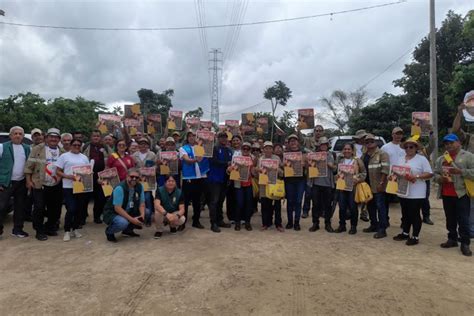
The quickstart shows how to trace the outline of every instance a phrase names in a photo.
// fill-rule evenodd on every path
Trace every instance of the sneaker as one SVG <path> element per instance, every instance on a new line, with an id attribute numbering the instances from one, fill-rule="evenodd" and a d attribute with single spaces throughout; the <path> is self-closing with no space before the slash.
<path id="1" fill-rule="evenodd" d="M 409 235 L 407 234 L 401 233 L 393 237 L 393 240 L 398 241 L 408 240 L 409 239 Z"/>
<path id="2" fill-rule="evenodd" d="M 68 231 L 64 233 L 63 241 L 67 242 L 71 240 L 71 236 L 70 231 L 69 233 Z"/>
<path id="3" fill-rule="evenodd" d="M 406 245 L 411 246 L 411 245 L 415 245 L 419 243 L 419 239 L 414 237 L 409 238 L 406 242 Z"/>
<path id="4" fill-rule="evenodd" d="M 163 233 L 161 232 L 155 232 L 154 237 L 154 239 L 160 239 L 162 237 Z"/>
<path id="5" fill-rule="evenodd" d="M 445 243 L 440 244 L 440 247 L 443 248 L 447 248 L 458 247 L 458 243 L 457 241 L 448 239 Z"/>
<path id="6" fill-rule="evenodd" d="M 284 226 L 279 225 L 275 227 L 277 228 L 276 229 L 280 232 L 284 232 L 286 230 L 282 227 Z"/>
<path id="7" fill-rule="evenodd" d="M 357 232 L 357 227 L 355 226 L 351 226 L 351 227 L 348 233 L 352 235 L 356 234 Z"/>
<path id="8" fill-rule="evenodd" d="M 320 228 L 319 224 L 313 224 L 309 229 L 310 232 L 314 232 L 320 229 Z"/>
<path id="9" fill-rule="evenodd" d="M 170 227 L 170 231 L 171 235 L 175 235 L 177 232 L 177 228 L 175 227 Z"/>
<path id="10" fill-rule="evenodd" d="M 26 232 L 22 230 L 13 230 L 12 232 L 12 236 L 14 236 L 20 238 L 24 238 L 29 236 L 30 235 Z"/>
<path id="11" fill-rule="evenodd" d="M 376 227 L 372 226 L 368 226 L 370 227 L 363 229 L 363 232 L 366 233 L 370 233 L 375 232 L 377 231 Z"/>
<path id="12" fill-rule="evenodd" d="M 80 230 L 73 230 L 71 233 L 71 237 L 80 238 L 82 237 L 82 234 L 78 231 Z"/>
<path id="13" fill-rule="evenodd" d="M 293 223 L 289 223 L 291 222 L 287 223 L 286 227 L 284 228 L 288 229 L 292 229 L 293 227 Z"/>
<path id="14" fill-rule="evenodd" d="M 122 235 L 124 235 L 130 237 L 140 237 L 140 235 L 136 233 L 132 230 L 124 230 L 126 231 L 122 231 Z"/>
<path id="15" fill-rule="evenodd" d="M 387 233 L 384 231 L 380 231 L 378 232 L 372 236 L 376 239 L 379 239 L 387 237 Z"/>
<path id="16" fill-rule="evenodd" d="M 116 243 L 118 242 L 114 234 L 108 234 L 106 233 L 107 240 L 110 242 Z"/>
<path id="17" fill-rule="evenodd" d="M 466 256 L 470 256 L 468 257 L 472 256 L 472 251 L 470 250 L 470 246 L 466 244 L 461 244 L 461 245 L 460 249 L 463 255 Z"/>
<path id="18" fill-rule="evenodd" d="M 46 234 L 38 233 L 37 232 L 36 236 L 35 236 L 37 240 L 41 241 L 45 241 L 49 238 L 48 237 Z"/>
<path id="19" fill-rule="evenodd" d="M 252 231 L 253 229 L 250 223 L 248 222 L 247 221 L 244 225 L 246 230 L 248 231 Z"/>
<path id="20" fill-rule="evenodd" d="M 427 217 L 423 219 L 423 223 L 430 225 L 434 225 L 434 222 L 428 217 Z"/>
<path id="21" fill-rule="evenodd" d="M 221 231 L 218 225 L 216 224 L 212 224 L 211 227 L 211 231 L 216 233 L 220 233 Z"/>
<path id="22" fill-rule="evenodd" d="M 340 226 L 335 230 L 333 231 L 336 233 L 340 233 L 345 232 L 347 231 L 346 226 Z"/>

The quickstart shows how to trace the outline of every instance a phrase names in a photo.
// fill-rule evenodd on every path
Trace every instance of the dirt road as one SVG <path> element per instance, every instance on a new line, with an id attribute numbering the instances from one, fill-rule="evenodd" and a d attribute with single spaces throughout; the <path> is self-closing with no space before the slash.
<path id="1" fill-rule="evenodd" d="M 154 229 L 150 228 L 140 231 L 142 237 L 133 239 L 120 237 L 117 244 L 108 243 L 105 239 L 103 225 L 87 224 L 83 231 L 84 237 L 65 243 L 60 236 L 41 243 L 32 237 L 21 240 L 8 235 L 11 229 L 11 217 L 0 245 L 0 315 L 55 314 L 98 314 L 121 315 L 144 314 L 229 315 L 251 314 L 256 315 L 374 314 L 419 315 L 472 315 L 474 308 L 474 259 L 461 256 L 459 249 L 443 250 L 438 245 L 446 239 L 444 219 L 439 201 L 433 200 L 433 214 L 434 226 L 423 225 L 420 245 L 410 247 L 391 238 L 399 232 L 399 208 L 391 210 L 392 226 L 386 239 L 376 240 L 369 234 L 361 233 L 367 223 L 360 223 L 358 235 L 330 234 L 324 231 L 309 234 L 310 218 L 302 220 L 302 232 L 288 231 L 280 233 L 275 230 L 262 232 L 257 229 L 251 232 L 226 229 L 218 235 L 207 230 L 189 229 L 173 237 L 166 233 L 161 240 L 153 240 Z M 253 217 L 254 228 L 258 228 L 261 220 L 259 215 Z M 206 211 L 202 222 L 209 228 Z M 25 229 L 33 234 L 30 222 Z M 337 215 L 333 221 L 336 228 Z"/>

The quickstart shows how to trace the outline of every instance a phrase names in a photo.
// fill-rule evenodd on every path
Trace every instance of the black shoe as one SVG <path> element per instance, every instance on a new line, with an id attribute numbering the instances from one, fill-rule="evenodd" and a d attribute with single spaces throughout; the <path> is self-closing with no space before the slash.
<path id="1" fill-rule="evenodd" d="M 241 230 L 241 226 L 240 223 L 235 224 L 235 228 L 234 226 L 235 231 L 240 231 Z"/>
<path id="2" fill-rule="evenodd" d="M 211 231 L 215 232 L 216 233 L 220 233 L 221 231 L 218 225 L 214 224 L 212 224 L 211 227 Z"/>
<path id="3" fill-rule="evenodd" d="M 221 221 L 218 225 L 218 227 L 225 228 L 231 228 L 231 224 L 227 223 L 226 223 L 222 221 L 222 223 Z"/>
<path id="4" fill-rule="evenodd" d="M 161 232 L 155 232 L 154 237 L 154 239 L 160 239 L 162 237 L 163 233 Z"/>
<path id="5" fill-rule="evenodd" d="M 419 242 L 418 238 L 410 237 L 412 238 L 410 238 L 406 241 L 406 245 L 410 246 L 415 245 L 417 245 Z"/>
<path id="6" fill-rule="evenodd" d="M 325 224 L 325 230 L 330 233 L 334 233 L 334 229 L 332 227 L 330 223 L 326 223 L 328 224 Z"/>
<path id="7" fill-rule="evenodd" d="M 12 236 L 14 236 L 20 238 L 24 238 L 29 236 L 30 235 L 26 232 L 22 230 L 13 230 L 12 232 Z"/>
<path id="8" fill-rule="evenodd" d="M 440 244 L 440 247 L 443 248 L 447 248 L 458 247 L 458 243 L 457 241 L 448 239 L 445 243 Z"/>
<path id="9" fill-rule="evenodd" d="M 36 236 L 35 236 L 37 240 L 41 241 L 45 241 L 49 238 L 48 237 L 46 234 L 38 233 L 37 232 Z"/>
<path id="10" fill-rule="evenodd" d="M 363 229 L 364 234 L 365 233 L 368 233 L 377 232 L 377 228 L 373 226 L 369 226 L 368 228 Z"/>
<path id="11" fill-rule="evenodd" d="M 170 233 L 171 235 L 175 235 L 177 232 L 177 228 L 175 227 L 170 227 Z"/>
<path id="12" fill-rule="evenodd" d="M 194 222 L 192 225 L 192 227 L 200 229 L 204 229 L 205 227 L 199 222 Z"/>
<path id="13" fill-rule="evenodd" d="M 408 240 L 409 238 L 409 236 L 410 235 L 401 233 L 393 237 L 393 240 L 398 241 Z"/>
<path id="14" fill-rule="evenodd" d="M 131 237 L 140 237 L 140 235 L 136 233 L 132 230 L 126 230 L 121 232 L 123 233 L 121 234 Z"/>
<path id="15" fill-rule="evenodd" d="M 185 228 L 185 224 L 183 224 L 179 226 L 177 230 L 181 232 L 182 230 L 183 232 Z"/>
<path id="16" fill-rule="evenodd" d="M 0 238 L 2 236 L 4 231 L 3 228 L 0 228 Z"/>
<path id="17" fill-rule="evenodd" d="M 369 222 L 369 218 L 366 217 L 368 216 L 360 216 L 360 220 L 361 220 L 365 222 Z"/>
<path id="18" fill-rule="evenodd" d="M 340 233 L 345 232 L 347 231 L 346 226 L 340 226 L 335 230 L 333 231 L 336 233 Z"/>
<path id="19" fill-rule="evenodd" d="M 94 219 L 94 223 L 97 224 L 101 224 L 104 222 L 100 219 Z"/>
<path id="20" fill-rule="evenodd" d="M 353 235 L 357 233 L 357 229 L 356 226 L 351 226 L 350 231 L 349 229 L 349 234 Z"/>
<path id="21" fill-rule="evenodd" d="M 114 234 L 107 234 L 106 232 L 107 240 L 110 242 L 117 243 L 117 239 L 116 239 Z"/>
<path id="22" fill-rule="evenodd" d="M 461 248 L 460 246 L 461 251 L 464 256 L 472 256 L 472 251 L 470 250 L 470 246 L 466 244 L 461 244 Z"/>
<path id="23" fill-rule="evenodd" d="M 387 237 L 387 235 L 385 231 L 380 231 L 378 232 L 372 236 L 376 239 L 379 239 Z"/>
<path id="24" fill-rule="evenodd" d="M 287 229 L 292 229 L 293 227 L 293 223 L 287 223 L 286 228 Z"/>
<path id="25" fill-rule="evenodd" d="M 294 226 L 294 230 L 296 231 L 300 231 L 301 229 L 299 222 L 298 224 L 297 222 Z"/>
<path id="26" fill-rule="evenodd" d="M 58 236 L 58 233 L 55 231 L 46 231 L 45 235 L 46 234 L 48 236 Z"/>
<path id="27" fill-rule="evenodd" d="M 303 213 L 301 217 L 304 218 L 306 218 L 310 215 L 306 212 L 303 212 Z"/>
<path id="28" fill-rule="evenodd" d="M 247 221 L 244 225 L 245 229 L 248 231 L 252 231 L 253 230 L 251 224 L 248 222 Z"/>
<path id="29" fill-rule="evenodd" d="M 423 223 L 430 225 L 434 225 L 434 221 L 433 223 L 432 220 L 428 217 L 427 217 L 423 219 Z"/>
<path id="30" fill-rule="evenodd" d="M 313 224 L 309 229 L 310 232 L 314 232 L 320 229 L 320 228 L 319 224 Z"/>

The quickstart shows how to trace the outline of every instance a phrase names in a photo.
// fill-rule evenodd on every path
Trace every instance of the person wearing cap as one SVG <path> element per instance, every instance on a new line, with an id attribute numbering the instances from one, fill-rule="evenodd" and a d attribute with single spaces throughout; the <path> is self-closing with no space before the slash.
<path id="1" fill-rule="evenodd" d="M 179 148 L 182 146 L 182 143 L 180 142 L 181 138 L 181 134 L 178 132 L 176 131 L 172 133 L 171 138 L 172 136 L 175 142 L 176 147 Z"/>
<path id="2" fill-rule="evenodd" d="M 448 240 L 440 245 L 443 248 L 458 247 L 458 239 L 461 243 L 460 249 L 463 255 L 468 256 L 472 256 L 472 252 L 470 249 L 470 233 L 469 229 L 470 213 L 470 199 L 467 193 L 466 180 L 474 181 L 474 155 L 471 153 L 462 149 L 460 139 L 454 134 L 448 134 L 443 139 L 444 146 L 446 150 L 445 154 L 441 156 L 436 160 L 435 167 L 435 181 L 440 184 L 438 191 L 438 195 L 442 198 L 444 211 L 446 218 L 446 227 L 448 231 Z"/>
<path id="3" fill-rule="evenodd" d="M 248 177 L 246 181 L 240 181 L 234 180 L 233 182 L 235 190 L 234 189 L 237 208 L 236 206 L 234 217 L 235 215 L 235 230 L 240 232 L 241 226 L 241 220 L 245 222 L 244 226 L 247 231 L 252 231 L 251 218 L 253 214 L 253 200 L 252 175 L 254 167 L 253 158 L 252 163 L 250 167 L 250 172 L 248 173 Z M 241 156 L 252 157 L 250 152 L 251 150 L 251 144 L 245 141 L 242 145 L 242 152 Z M 227 173 L 229 174 L 235 166 L 231 164 L 227 169 Z"/>
<path id="4" fill-rule="evenodd" d="M 353 137 L 354 142 L 355 142 L 354 146 L 356 150 L 356 154 L 355 152 L 356 157 L 361 158 L 365 150 L 365 145 L 364 140 L 367 134 L 367 133 L 365 130 L 361 129 L 362 130 L 357 130 L 354 136 Z"/>
<path id="5" fill-rule="evenodd" d="M 262 152 L 261 151 L 260 143 L 256 142 L 252 144 L 251 149 L 251 154 L 255 157 L 253 158 L 258 159 L 260 156 Z"/>
<path id="6" fill-rule="evenodd" d="M 304 192 L 306 184 L 306 180 L 304 175 L 300 176 L 285 176 L 285 190 L 287 202 L 287 212 L 288 222 L 285 229 L 291 229 L 293 228 L 296 232 L 301 230 L 300 222 L 302 202 Z M 293 135 L 288 136 L 288 145 L 285 152 L 299 152 L 303 154 L 297 135 L 291 134 Z M 302 167 L 305 165 L 305 156 L 303 155 Z"/>
<path id="7" fill-rule="evenodd" d="M 284 229 L 282 225 L 281 210 L 281 200 L 275 200 L 271 199 L 266 196 L 266 185 L 259 185 L 259 194 L 261 201 L 262 225 L 262 230 L 266 230 L 273 225 L 273 215 L 275 218 L 274 223 L 277 230 L 283 233 Z M 263 143 L 263 154 L 258 160 L 257 166 L 259 167 L 254 170 L 257 179 L 260 173 L 264 172 L 264 169 L 261 168 L 261 163 L 262 159 L 272 159 L 278 161 L 278 169 L 277 178 L 283 178 L 283 172 L 281 159 L 273 153 L 273 144 L 270 140 Z"/>
<path id="8" fill-rule="evenodd" d="M 213 156 L 210 160 L 210 167 L 207 179 L 207 197 L 209 208 L 209 213 L 211 225 L 211 230 L 216 233 L 221 232 L 220 227 L 227 228 L 232 226 L 228 223 L 224 222 L 223 213 L 223 204 L 226 196 L 227 190 L 228 175 L 227 175 L 226 171 L 232 160 L 232 151 L 227 145 L 228 141 L 226 132 L 221 132 L 217 135 L 218 141 L 217 146 L 214 146 L 213 152 Z"/>
<path id="9" fill-rule="evenodd" d="M 410 138 L 403 143 L 402 145 L 406 153 L 404 157 L 400 157 L 398 161 L 392 164 L 410 168 L 410 173 L 405 175 L 405 179 L 409 182 L 408 191 L 407 195 L 399 195 L 402 214 L 402 232 L 393 238 L 394 240 L 401 241 L 406 241 L 406 245 L 415 245 L 419 243 L 419 235 L 422 225 L 422 220 L 420 214 L 424 200 L 426 196 L 426 185 L 425 181 L 429 179 L 434 175 L 428 160 L 423 156 L 417 153 L 419 145 L 416 139 Z M 412 227 L 412 237 L 408 236 Z"/>
<path id="10" fill-rule="evenodd" d="M 308 178 L 307 183 L 311 188 L 311 194 L 313 207 L 312 212 L 312 225 L 309 230 L 310 232 L 314 232 L 320 229 L 319 218 L 324 217 L 326 231 L 331 233 L 335 232 L 331 225 L 332 214 L 331 201 L 333 196 L 334 180 L 334 175 L 333 171 L 336 167 L 333 155 L 329 151 L 329 140 L 323 136 L 319 140 L 318 152 L 325 152 L 327 156 L 327 175 L 324 177 Z M 306 161 L 306 167 L 308 167 L 308 161 Z"/>
<path id="11" fill-rule="evenodd" d="M 234 217 L 237 202 L 235 198 L 235 190 L 233 181 L 229 181 L 227 189 L 226 200 L 226 214 L 229 221 L 233 224 L 235 215 Z M 231 141 L 231 150 L 233 156 L 238 156 L 242 154 L 241 146 L 242 144 L 242 137 L 239 135 L 233 135 Z"/>
<path id="12" fill-rule="evenodd" d="M 390 170 L 389 155 L 379 149 L 374 135 L 366 133 L 364 141 L 366 150 L 361 158 L 367 171 L 367 175 L 365 181 L 370 187 L 373 194 L 373 199 L 367 203 L 367 208 L 369 212 L 370 222 L 370 226 L 362 231 L 368 233 L 376 232 L 373 237 L 377 239 L 387 237 L 386 230 L 388 226 L 387 210 L 385 204 L 385 194 L 386 180 Z"/>
<path id="13" fill-rule="evenodd" d="M 209 162 L 208 158 L 202 157 L 196 157 L 194 153 L 195 139 L 195 133 L 189 130 L 186 134 L 186 144 L 179 149 L 179 155 L 182 162 L 182 174 L 183 182 L 182 187 L 185 200 L 185 217 L 188 218 L 188 207 L 192 202 L 193 209 L 192 226 L 199 229 L 204 229 L 204 226 L 200 223 L 201 203 L 201 193 L 206 191 L 206 184 L 205 179 L 209 170 Z M 180 228 L 182 231 L 185 227 L 184 223 Z"/>
<path id="14" fill-rule="evenodd" d="M 38 145 L 44 142 L 44 138 L 43 133 L 39 128 L 34 128 L 31 132 L 32 142 L 33 140 L 32 147 L 33 147 Z"/>
<path id="15" fill-rule="evenodd" d="M 60 140 L 60 131 L 54 127 L 47 130 L 46 142 L 33 147 L 25 165 L 24 171 L 26 178 L 26 185 L 28 190 L 32 190 L 32 194 L 34 203 L 33 220 L 33 227 L 36 232 L 36 239 L 43 241 L 47 240 L 49 236 L 57 236 L 56 224 L 60 219 L 62 204 L 62 186 L 61 179 L 56 173 L 56 168 L 54 164 L 64 152 L 58 145 Z M 47 220 L 45 224 L 44 221 L 46 216 Z"/>
<path id="16" fill-rule="evenodd" d="M 13 219 L 14 223 L 14 227 L 11 234 L 20 238 L 28 237 L 28 233 L 23 230 L 25 215 L 25 201 L 27 197 L 26 181 L 25 179 L 24 168 L 31 149 L 30 146 L 23 144 L 24 132 L 23 128 L 19 126 L 13 126 L 10 130 L 9 134 L 10 140 L 0 145 L 0 237 L 3 233 L 3 223 L 9 208 L 10 199 L 13 197 L 14 209 Z"/>

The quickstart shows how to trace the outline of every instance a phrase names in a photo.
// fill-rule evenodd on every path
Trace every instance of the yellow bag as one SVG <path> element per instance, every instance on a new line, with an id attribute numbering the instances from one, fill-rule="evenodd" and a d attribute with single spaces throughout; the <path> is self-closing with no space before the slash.
<path id="1" fill-rule="evenodd" d="M 270 184 L 266 186 L 266 197 L 273 200 L 279 200 L 284 198 L 285 196 L 285 190 L 284 181 L 282 180 L 277 180 L 276 184 Z"/>
<path id="2" fill-rule="evenodd" d="M 470 198 L 474 197 L 474 181 L 469 179 L 464 179 L 465 186 L 466 188 L 466 192 L 469 198 L 470 196 Z"/>
<path id="3" fill-rule="evenodd" d="M 362 183 L 357 184 L 355 190 L 356 188 L 355 197 L 355 202 L 359 204 L 360 203 L 366 203 L 372 200 L 373 198 L 373 194 L 372 194 L 370 186 L 365 182 L 360 182 Z"/>
<path id="4" fill-rule="evenodd" d="M 252 178 L 252 185 L 253 197 L 255 198 L 259 196 L 259 189 L 258 180 L 256 178 Z"/>

